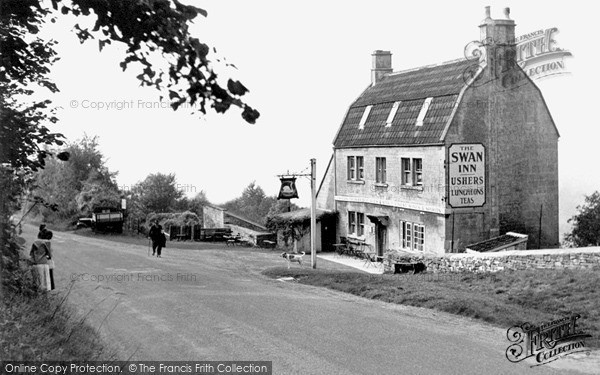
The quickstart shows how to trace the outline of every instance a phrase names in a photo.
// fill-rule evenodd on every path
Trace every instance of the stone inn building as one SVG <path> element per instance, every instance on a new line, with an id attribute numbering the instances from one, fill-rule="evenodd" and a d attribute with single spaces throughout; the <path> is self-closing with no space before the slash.
<path id="1" fill-rule="evenodd" d="M 388 249 L 404 249 L 437 254 L 462 251 L 469 245 L 512 232 L 528 235 L 528 249 L 558 247 L 558 130 L 540 91 L 516 63 L 515 24 L 505 8 L 505 19 L 491 19 L 489 7 L 480 26 L 481 42 L 472 44 L 474 56 L 444 63 L 393 73 L 391 52 L 376 50 L 372 56 L 371 85 L 350 105 L 333 142 L 333 155 L 318 192 L 318 207 L 338 212 L 337 235 L 367 244 L 381 256 Z"/>

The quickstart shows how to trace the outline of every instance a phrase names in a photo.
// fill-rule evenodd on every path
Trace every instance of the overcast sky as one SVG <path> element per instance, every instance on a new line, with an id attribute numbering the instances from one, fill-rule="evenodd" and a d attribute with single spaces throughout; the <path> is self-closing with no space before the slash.
<path id="1" fill-rule="evenodd" d="M 144 108 L 157 104 L 160 95 L 156 90 L 139 88 L 134 71 L 122 73 L 118 64 L 121 60 L 123 48 L 112 44 L 99 54 L 96 41 L 80 46 L 66 21 L 49 26 L 47 33 L 59 41 L 57 49 L 62 59 L 54 67 L 53 76 L 62 91 L 52 99 L 60 107 L 60 122 L 51 128 L 74 140 L 88 134 L 97 136 L 110 169 L 119 172 L 117 183 L 126 189 L 153 172 L 175 173 L 181 188 L 191 196 L 203 189 L 211 201 L 218 204 L 239 196 L 246 185 L 254 180 L 270 195 L 276 194 L 279 186 L 277 173 L 307 171 L 310 158 L 316 158 L 319 178 L 323 173 L 332 152 L 332 140 L 349 105 L 370 83 L 371 53 L 376 49 L 391 50 L 393 67 L 395 71 L 461 58 L 466 44 L 479 38 L 479 25 L 484 18 L 484 5 L 492 5 L 492 18 L 503 18 L 502 8 L 509 6 L 519 35 L 556 26 L 560 31 L 555 37 L 558 46 L 571 51 L 575 57 L 566 60 L 570 75 L 549 78 L 538 83 L 561 134 L 559 145 L 559 170 L 561 194 L 561 232 L 583 196 L 600 188 L 598 133 L 596 91 L 599 81 L 597 70 L 599 54 L 593 31 L 597 15 L 582 2 L 532 1 L 525 2 L 439 1 L 404 2 L 394 1 L 237 1 L 198 1 L 193 4 L 208 10 L 208 18 L 198 18 L 192 29 L 195 35 L 217 49 L 216 57 L 225 58 L 238 69 L 221 69 L 222 77 L 238 79 L 251 89 L 245 100 L 262 114 L 256 125 L 246 124 L 236 107 L 224 115 L 209 114 L 202 119 L 185 111 Z M 94 109 L 101 103 L 133 102 L 127 109 Z M 300 185 L 301 205 L 309 205 L 309 186 L 307 181 Z"/>

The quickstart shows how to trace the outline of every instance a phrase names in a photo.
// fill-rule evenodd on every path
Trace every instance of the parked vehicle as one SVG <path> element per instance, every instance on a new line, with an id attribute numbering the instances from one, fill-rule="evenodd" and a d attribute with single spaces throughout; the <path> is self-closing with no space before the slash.
<path id="1" fill-rule="evenodd" d="M 100 208 L 96 209 L 92 215 L 91 221 L 91 225 L 92 229 L 96 232 L 111 232 L 122 233 L 123 229 L 123 225 L 124 219 L 123 213 L 120 209 L 108 208 Z"/>
<path id="2" fill-rule="evenodd" d="M 83 228 L 87 228 L 92 226 L 92 218 L 90 217 L 86 217 L 84 218 L 79 218 L 76 225 L 77 229 Z"/>

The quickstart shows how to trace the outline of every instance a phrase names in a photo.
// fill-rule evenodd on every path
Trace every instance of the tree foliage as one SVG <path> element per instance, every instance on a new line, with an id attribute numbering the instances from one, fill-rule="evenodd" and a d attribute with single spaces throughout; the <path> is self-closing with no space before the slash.
<path id="1" fill-rule="evenodd" d="M 191 226 L 201 224 L 201 220 L 199 216 L 195 213 L 188 211 L 177 213 L 152 213 L 147 216 L 146 223 L 149 226 L 153 222 L 158 222 L 165 230 L 172 226 Z"/>
<path id="2" fill-rule="evenodd" d="M 289 212 L 299 210 L 300 208 L 299 206 L 287 199 L 283 199 L 277 200 L 277 198 L 270 208 L 267 214 L 267 218 L 278 214 L 281 213 Z"/>
<path id="3" fill-rule="evenodd" d="M 124 71 L 132 63 L 139 63 L 142 70 L 137 77 L 144 86 L 150 86 L 167 93 L 174 109 L 185 103 L 199 106 L 201 113 L 206 113 L 207 106 L 212 107 L 216 112 L 223 113 L 233 105 L 242 108 L 242 116 L 248 123 L 254 123 L 260 114 L 240 99 L 248 90 L 241 82 L 230 79 L 225 87 L 221 86 L 208 58 L 210 47 L 189 34 L 189 24 L 199 15 L 206 17 L 208 12 L 197 7 L 183 4 L 176 0 L 99 1 L 95 0 L 72 0 L 72 6 L 65 5 L 62 1 L 53 0 L 53 6 L 62 13 L 88 16 L 93 14 L 97 17 L 92 31 L 75 24 L 75 29 L 81 42 L 94 38 L 98 40 L 99 50 L 114 41 L 126 43 L 128 48 L 121 66 Z M 150 61 L 153 55 L 166 60 L 170 66 L 166 72 L 155 69 Z"/>
<path id="4" fill-rule="evenodd" d="M 50 106 L 50 100 L 26 103 L 21 99 L 33 93 L 33 87 L 44 87 L 53 92 L 58 92 L 56 85 L 47 78 L 51 66 L 57 59 L 54 49 L 55 41 L 47 41 L 31 36 L 38 33 L 45 17 L 49 13 L 33 1 L 11 1 L 1 0 L 0 5 L 0 50 L 2 54 L 0 61 L 0 145 L 0 163 L 8 164 L 13 168 L 32 172 L 44 167 L 46 158 L 52 154 L 44 149 L 44 145 L 62 145 L 64 137 L 60 134 L 50 132 L 45 124 L 58 122 L 55 113 Z"/>
<path id="5" fill-rule="evenodd" d="M 241 197 L 229 201 L 222 205 L 222 207 L 245 218 L 256 222 L 263 225 L 266 223 L 267 216 L 271 208 L 277 201 L 275 197 L 267 196 L 262 188 L 253 181 L 243 190 Z"/>
<path id="6" fill-rule="evenodd" d="M 121 195 L 114 183 L 92 177 L 84 182 L 82 189 L 76 197 L 76 202 L 80 213 L 86 216 L 93 212 L 100 207 L 119 208 L 121 204 Z"/>
<path id="7" fill-rule="evenodd" d="M 565 241 L 570 245 L 576 247 L 600 246 L 600 192 L 597 191 L 586 197 L 583 206 L 577 206 L 578 213 L 567 221 L 572 224 L 573 228 L 571 232 L 565 236 Z"/>
<path id="8" fill-rule="evenodd" d="M 178 212 L 190 211 L 198 215 L 202 215 L 202 207 L 207 204 L 210 204 L 205 192 L 201 190 L 191 199 L 184 196 L 177 200 L 173 209 Z"/>
<path id="9" fill-rule="evenodd" d="M 104 157 L 100 150 L 97 137 L 90 137 L 86 135 L 81 139 L 67 145 L 66 150 L 71 155 L 68 161 L 64 162 L 50 159 L 44 169 L 36 173 L 34 182 L 32 186 L 32 195 L 39 197 L 58 206 L 58 210 L 56 214 L 46 209 L 41 209 L 37 212 L 42 214 L 45 221 L 63 220 L 73 220 L 80 216 L 85 216 L 91 213 L 96 207 L 105 206 L 119 207 L 120 201 L 120 194 L 114 179 L 116 174 L 109 171 L 105 163 Z"/>
<path id="10" fill-rule="evenodd" d="M 176 204 L 177 200 L 183 196 L 183 191 L 177 188 L 176 178 L 174 174 L 169 174 L 158 173 L 148 175 L 145 180 L 137 184 L 134 190 L 138 196 L 141 204 L 147 212 L 155 212 L 159 213 L 172 211 Z"/>
<path id="11" fill-rule="evenodd" d="M 58 14 L 93 17 L 95 21 L 91 29 L 75 24 L 74 29 L 80 41 L 97 40 L 100 51 L 113 41 L 127 44 L 125 56 L 120 65 L 124 71 L 133 63 L 141 70 L 137 77 L 143 86 L 155 87 L 170 98 L 174 110 L 184 103 L 198 106 L 204 115 L 209 107 L 220 113 L 226 112 L 233 105 L 242 109 L 242 116 L 248 123 L 254 123 L 260 114 L 240 98 L 249 91 L 241 82 L 229 79 L 226 85 L 221 85 L 209 59 L 210 47 L 189 33 L 189 25 L 200 15 L 206 17 L 208 13 L 203 9 L 190 5 L 185 5 L 177 0 L 134 0 L 120 1 L 74 0 L 69 1 L 51 0 L 51 7 L 46 7 L 48 2 L 40 0 L 1 0 L 0 13 L 3 23 L 14 26 L 2 41 L 2 50 L 7 51 L 9 56 L 3 64 L 6 68 L 0 75 L 0 80 L 9 82 L 18 76 L 28 80 L 37 79 L 37 83 L 57 92 L 57 87 L 44 76 L 49 70 L 49 65 L 56 59 L 52 41 L 46 42 L 38 38 L 28 44 L 23 34 L 37 35 L 44 21 L 56 22 Z M 151 61 L 166 61 L 169 67 L 165 71 L 155 68 Z"/>

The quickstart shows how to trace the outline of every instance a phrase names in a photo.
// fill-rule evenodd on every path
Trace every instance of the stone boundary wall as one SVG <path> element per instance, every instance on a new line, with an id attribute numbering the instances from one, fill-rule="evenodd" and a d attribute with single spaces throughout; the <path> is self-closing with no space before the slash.
<path id="1" fill-rule="evenodd" d="M 425 264 L 427 273 L 494 272 L 508 270 L 541 269 L 590 269 L 594 267 L 600 268 L 600 247 L 593 248 L 554 249 L 542 250 L 519 250 L 489 253 L 457 253 L 440 255 L 410 254 L 405 252 L 389 251 L 384 254 L 384 273 L 394 273 L 394 262 L 420 262 Z"/>

